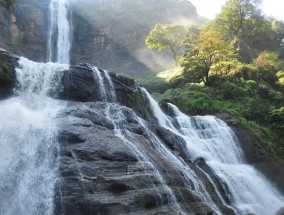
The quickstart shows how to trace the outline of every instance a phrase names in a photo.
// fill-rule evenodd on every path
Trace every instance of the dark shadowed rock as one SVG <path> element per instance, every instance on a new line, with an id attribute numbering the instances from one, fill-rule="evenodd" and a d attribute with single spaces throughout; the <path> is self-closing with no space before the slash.
<path id="1" fill-rule="evenodd" d="M 60 85 L 64 86 L 62 92 L 60 92 L 59 97 L 59 98 L 68 100 L 77 101 L 87 102 L 88 101 L 96 101 L 100 100 L 99 91 L 99 89 L 95 82 L 95 78 L 92 69 L 89 68 L 85 66 L 71 66 L 68 71 L 64 71 L 62 78 L 62 84 Z"/>
<path id="2" fill-rule="evenodd" d="M 277 215 L 284 215 L 284 207 L 280 209 L 276 214 Z"/>
<path id="3" fill-rule="evenodd" d="M 10 96 L 13 92 L 13 88 L 15 85 L 16 78 L 15 69 L 16 68 L 18 64 L 17 61 L 20 58 L 11 53 L 2 49 L 0 49 L 0 99 L 6 98 L 6 97 Z"/>
<path id="4" fill-rule="evenodd" d="M 166 114 L 170 116 L 175 117 L 174 111 L 172 109 L 169 105 L 169 103 L 172 103 L 171 100 L 167 99 L 163 99 L 165 100 L 161 100 L 159 103 L 160 107 Z"/>
<path id="5" fill-rule="evenodd" d="M 104 102 L 69 102 L 69 106 L 58 115 L 58 119 L 60 150 L 60 158 L 59 167 L 60 179 L 56 187 L 55 214 L 77 215 L 110 214 L 176 214 L 180 213 L 173 202 L 173 194 L 185 212 L 189 214 L 193 211 L 197 214 L 215 214 L 195 191 L 194 183 L 184 180 L 185 175 L 177 170 L 167 158 L 160 152 L 153 149 L 156 147 L 149 137 L 147 132 L 139 124 L 133 110 L 120 106 L 113 105 L 114 111 L 109 113 L 105 112 L 109 104 Z M 161 141 L 175 153 L 182 154 L 185 142 L 167 130 L 158 127 L 156 132 L 161 134 Z M 113 114 L 117 111 L 116 107 L 121 109 L 123 116 L 119 119 L 122 123 L 117 124 L 126 129 L 128 138 L 133 141 L 124 140 L 115 135 L 114 127 L 109 125 L 108 114 Z M 228 214 L 234 214 L 229 209 L 221 205 L 220 200 L 215 199 L 221 210 Z M 187 159 L 189 165 L 198 172 L 200 172 L 201 178 L 207 178 Z M 101 115 L 100 124 L 92 117 L 97 115 Z M 173 189 L 173 193 L 169 193 L 169 188 Z M 208 187 L 213 186 L 208 183 Z"/>
<path id="6" fill-rule="evenodd" d="M 190 159 L 187 148 L 186 147 L 186 143 L 184 140 L 184 139 L 177 135 L 166 129 L 161 127 L 157 127 L 156 130 L 156 132 L 159 138 L 172 150 L 177 152 L 177 154 L 180 154 L 186 161 L 186 159 Z"/>
<path id="7" fill-rule="evenodd" d="M 169 54 L 165 55 L 169 60 L 162 64 L 155 61 L 156 52 L 147 49 L 144 42 L 146 37 L 149 33 L 156 23 L 174 23 L 187 20 L 188 23 L 199 19 L 195 7 L 188 1 L 178 2 L 174 0 L 141 0 L 137 1 L 129 0 L 119 0 L 97 1 L 82 0 L 80 1 L 70 1 L 72 11 L 73 41 L 71 53 L 71 63 L 76 64 L 83 62 L 88 62 L 121 74 L 130 74 L 136 76 L 154 71 L 162 70 L 173 63 L 171 56 Z M 47 59 L 47 44 L 49 20 L 50 15 L 49 6 L 50 0 L 16 0 L 15 7 L 11 15 L 0 8 L 0 46 L 17 54 L 39 62 L 45 62 Z M 151 68 L 146 65 L 147 61 L 151 61 Z M 169 64 L 164 66 L 165 63 Z"/>

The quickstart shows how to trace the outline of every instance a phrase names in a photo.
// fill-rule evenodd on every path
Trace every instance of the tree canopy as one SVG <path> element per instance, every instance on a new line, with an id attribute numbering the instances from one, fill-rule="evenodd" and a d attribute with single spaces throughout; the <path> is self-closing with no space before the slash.
<path id="1" fill-rule="evenodd" d="M 166 49 L 170 50 L 176 63 L 178 62 L 177 58 L 180 53 L 180 51 L 183 47 L 183 41 L 186 35 L 186 28 L 183 26 L 175 24 L 161 24 L 159 23 L 152 29 L 148 37 L 147 37 L 145 41 L 147 46 L 151 49 L 158 49 L 158 51 L 162 51 Z"/>
<path id="2" fill-rule="evenodd" d="M 226 59 L 230 59 L 233 55 L 233 51 L 229 44 L 224 40 L 223 40 L 221 36 L 218 32 L 214 31 L 202 31 L 199 35 L 193 34 L 189 34 L 186 40 L 186 49 L 184 59 L 182 65 L 185 69 L 185 72 L 194 80 L 199 81 L 203 81 L 205 85 L 210 85 L 210 78 L 209 80 L 211 70 L 213 66 L 222 61 L 226 61 Z"/>
<path id="3" fill-rule="evenodd" d="M 272 50 L 280 46 L 281 43 L 284 36 L 283 32 L 284 28 L 283 23 L 274 19 L 264 16 L 259 8 L 260 0 L 228 0 L 225 4 L 221 11 L 211 23 L 207 26 L 209 29 L 213 29 L 221 33 L 223 38 L 228 42 L 232 43 L 237 51 L 239 52 L 239 57 L 242 62 L 249 63 L 263 51 L 268 50 Z"/>

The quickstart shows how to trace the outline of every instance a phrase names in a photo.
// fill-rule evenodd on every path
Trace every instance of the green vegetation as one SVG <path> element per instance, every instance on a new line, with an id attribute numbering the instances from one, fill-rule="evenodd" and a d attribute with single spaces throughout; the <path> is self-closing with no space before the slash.
<path id="1" fill-rule="evenodd" d="M 214 114 L 220 112 L 228 113 L 239 121 L 240 125 L 266 146 L 274 156 L 284 157 L 284 45 L 284 22 L 264 16 L 259 8 L 259 0 L 228 0 L 222 10 L 213 21 L 206 23 L 202 26 L 196 26 L 184 27 L 186 34 L 182 40 L 182 46 L 179 45 L 179 50 L 183 50 L 183 57 L 179 59 L 180 69 L 174 68 L 180 73 L 175 73 L 171 70 L 140 79 L 141 83 L 148 89 L 157 100 L 169 99 L 184 112 L 190 115 L 197 115 Z M 170 36 L 172 42 L 179 37 L 166 33 L 165 37 Z M 160 41 L 153 41 L 152 47 L 159 48 Z"/>
<path id="2" fill-rule="evenodd" d="M 159 23 L 154 27 L 145 41 L 147 46 L 152 49 L 156 48 L 158 51 L 162 51 L 166 49 L 168 49 L 172 52 L 174 60 L 175 60 L 176 64 L 178 63 L 178 57 L 180 49 L 183 47 L 183 40 L 186 35 L 186 28 L 180 25 L 174 24 L 163 24 L 163 25 Z"/>
<path id="3" fill-rule="evenodd" d="M 221 37 L 220 33 L 214 31 L 208 30 L 210 31 L 202 31 L 199 35 L 193 34 L 189 34 L 184 41 L 186 49 L 182 65 L 184 68 L 186 74 L 185 75 L 193 81 L 198 82 L 202 81 L 207 86 L 211 84 L 211 79 L 209 79 L 210 75 L 213 75 L 213 71 L 212 68 L 220 62 L 224 62 L 228 59 L 232 59 L 233 51 L 229 44 L 224 41 Z"/>
<path id="4" fill-rule="evenodd" d="M 273 155 L 284 157 L 284 144 L 283 140 L 284 136 L 284 107 L 279 107 L 284 101 L 283 93 L 275 90 L 266 83 L 264 82 L 258 83 L 252 80 L 242 80 L 235 82 L 226 81 L 219 85 L 206 87 L 202 84 L 186 83 L 188 84 L 177 86 L 173 86 L 173 81 L 176 78 L 166 81 L 165 79 L 151 76 L 151 83 L 146 81 L 146 77 L 140 80 L 142 84 L 148 83 L 148 88 L 156 100 L 170 99 L 175 104 L 184 112 L 190 115 L 202 115 L 219 113 L 225 112 L 236 118 L 240 122 L 240 126 L 246 129 L 249 133 L 260 141 L 264 143 Z M 164 81 L 164 90 L 168 85 L 168 89 L 163 92 L 157 92 L 153 86 L 159 86 L 162 80 Z M 267 137 L 264 141 L 263 136 Z"/>

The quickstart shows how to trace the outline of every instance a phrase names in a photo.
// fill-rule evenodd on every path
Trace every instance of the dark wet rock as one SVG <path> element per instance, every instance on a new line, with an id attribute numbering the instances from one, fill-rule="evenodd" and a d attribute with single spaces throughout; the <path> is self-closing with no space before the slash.
<path id="1" fill-rule="evenodd" d="M 156 131 L 157 135 L 171 150 L 175 151 L 179 154 L 185 159 L 190 159 L 187 148 L 186 147 L 186 143 L 183 138 L 179 136 L 164 128 L 160 127 L 156 127 Z"/>
<path id="2" fill-rule="evenodd" d="M 0 49 L 0 99 L 6 98 L 6 97 L 10 96 L 13 92 L 13 88 L 15 85 L 16 78 L 15 69 L 16 68 L 18 64 L 17 62 L 19 58 L 13 54 L 9 52 L 2 49 Z"/>
<path id="3" fill-rule="evenodd" d="M 175 114 L 173 110 L 169 105 L 169 103 L 172 103 L 171 100 L 167 99 L 163 99 L 165 100 L 161 100 L 159 103 L 160 108 L 168 115 L 172 117 L 175 117 Z"/>
<path id="4" fill-rule="evenodd" d="M 82 215 L 107 214 L 179 214 L 178 209 L 173 202 L 173 195 L 186 213 L 207 214 L 215 214 L 195 191 L 195 183 L 185 180 L 185 173 L 179 171 L 172 165 L 172 161 L 163 155 L 162 151 L 157 150 L 154 142 L 149 139 L 149 134 L 139 126 L 137 117 L 132 110 L 125 107 L 112 105 L 110 114 L 115 114 L 116 107 L 121 109 L 124 117 L 120 118 L 122 124 L 117 124 L 123 127 L 130 142 L 116 136 L 114 128 L 109 126 L 109 119 L 105 111 L 109 104 L 104 102 L 69 102 L 68 107 L 58 114 L 58 121 L 60 148 L 60 156 L 59 169 L 60 179 L 56 187 L 55 214 Z M 159 128 L 161 142 L 175 153 L 181 154 L 185 145 L 184 141 L 167 130 Z M 220 199 L 214 197 L 217 205 L 228 215 L 233 214 L 229 209 L 221 205 Z M 187 159 L 188 164 L 206 181 L 206 176 Z M 91 118 L 100 114 L 100 124 Z M 170 187 L 174 193 L 168 192 Z M 210 182 L 205 185 L 211 187 Z M 183 157 L 184 155 L 176 155 Z"/>
<path id="5" fill-rule="evenodd" d="M 277 215 L 284 215 L 284 207 L 280 209 L 276 214 Z"/>
<path id="6" fill-rule="evenodd" d="M 54 92 L 49 92 L 52 97 L 65 100 L 80 102 L 102 101 L 98 77 L 94 73 L 90 64 L 88 64 L 72 65 L 68 70 L 62 71 L 61 84 L 58 85 L 61 87 Z M 110 78 L 113 83 L 118 102 L 122 105 L 132 109 L 141 117 L 150 121 L 156 122 L 152 115 L 150 106 L 145 94 L 138 83 L 134 79 L 114 74 L 116 73 L 110 73 Z M 15 69 L 18 65 L 18 61 L 19 57 L 7 51 L 0 49 L 0 97 L 4 98 L 12 94 L 16 82 Z M 93 116 L 86 117 L 99 125 L 102 124 L 101 115 L 91 115 Z M 104 121 L 105 126 L 109 128 L 113 126 L 109 121 Z M 81 113 L 81 119 L 85 117 L 87 113 Z M 111 91 L 110 86 L 106 86 L 106 91 Z M 103 69 L 99 69 L 100 73 L 104 73 Z M 141 132 L 138 128 L 137 133 Z"/>
<path id="7" fill-rule="evenodd" d="M 203 157 L 200 157 L 196 158 L 193 162 L 193 163 L 198 165 L 202 165 L 206 164 L 206 162 L 204 158 Z"/>
<path id="8" fill-rule="evenodd" d="M 87 102 L 88 101 L 96 101 L 100 99 L 99 94 L 99 89 L 95 82 L 93 71 L 87 67 L 79 66 L 71 66 L 68 70 L 63 72 L 62 80 L 61 80 L 63 88 L 59 95 L 59 98 L 68 100 L 77 101 Z"/>

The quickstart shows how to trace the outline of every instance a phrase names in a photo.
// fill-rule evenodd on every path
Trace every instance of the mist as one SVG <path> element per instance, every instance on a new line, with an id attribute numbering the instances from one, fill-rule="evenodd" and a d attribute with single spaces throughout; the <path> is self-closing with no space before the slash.
<path id="1" fill-rule="evenodd" d="M 96 63 L 98 66 L 120 73 L 134 77 L 163 70 L 174 66 L 174 60 L 169 52 L 159 53 L 155 50 L 148 49 L 145 44 L 145 39 L 148 35 L 153 27 L 158 23 L 175 23 L 183 25 L 187 25 L 192 23 L 196 23 L 200 21 L 195 8 L 189 1 L 163 0 L 94 0 L 70 0 L 73 13 L 73 17 L 83 19 L 94 30 L 89 30 L 94 34 L 87 37 L 94 37 L 93 41 L 96 41 L 92 55 L 98 59 L 92 59 L 92 63 Z M 109 59 L 104 59 L 100 56 L 98 56 L 98 52 L 107 55 Z M 98 47 L 99 41 L 109 41 L 103 44 L 104 48 Z M 124 71 L 128 68 L 126 64 L 132 64 L 131 71 Z"/>

